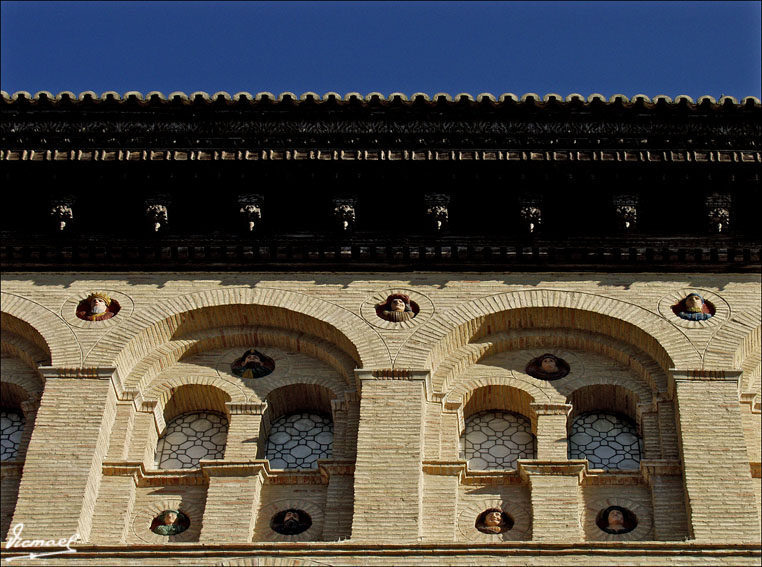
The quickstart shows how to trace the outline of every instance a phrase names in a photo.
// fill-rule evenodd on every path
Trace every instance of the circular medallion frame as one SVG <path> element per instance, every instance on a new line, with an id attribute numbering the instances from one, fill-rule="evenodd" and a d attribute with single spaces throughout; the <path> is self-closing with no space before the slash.
<path id="1" fill-rule="evenodd" d="M 170 498 L 154 502 L 145 508 L 135 513 L 131 522 L 131 529 L 136 538 L 143 542 L 151 544 L 184 543 L 194 541 L 198 541 L 202 526 L 203 510 L 196 505 L 188 504 L 177 498 Z M 166 536 L 157 534 L 150 529 L 154 519 L 166 510 L 178 510 L 186 516 L 190 522 L 187 529 L 178 534 Z"/>
<path id="2" fill-rule="evenodd" d="M 324 522 L 324 512 L 319 506 L 311 501 L 294 498 L 276 500 L 268 503 L 261 508 L 255 526 L 254 541 L 293 542 L 317 541 L 322 534 Z M 308 514 L 311 520 L 310 526 L 298 534 L 288 535 L 276 532 L 271 526 L 271 519 L 278 514 L 289 509 L 301 510 Z"/>
<path id="3" fill-rule="evenodd" d="M 583 526 L 586 538 L 592 541 L 639 541 L 652 539 L 653 523 L 651 511 L 641 503 L 627 498 L 612 497 L 612 498 L 599 499 L 586 503 L 583 521 Z M 618 534 L 605 532 L 597 523 L 600 513 L 610 508 L 620 508 L 628 511 L 637 519 L 637 523 L 630 531 Z"/>
<path id="4" fill-rule="evenodd" d="M 657 309 L 661 316 L 677 326 L 692 329 L 710 327 L 720 325 L 729 319 L 731 310 L 728 303 L 725 299 L 711 291 L 698 288 L 682 288 L 664 296 L 659 300 Z M 673 307 L 692 293 L 698 294 L 715 307 L 715 313 L 711 318 L 701 321 L 687 320 L 680 317 L 673 311 Z"/>
<path id="5" fill-rule="evenodd" d="M 360 314 L 369 324 L 380 329 L 395 330 L 407 330 L 421 325 L 431 318 L 434 313 L 434 305 L 431 299 L 427 296 L 417 291 L 406 288 L 390 288 L 378 292 L 364 301 L 360 307 Z M 377 312 L 377 306 L 386 302 L 389 296 L 396 294 L 407 295 L 410 299 L 411 303 L 415 303 L 418 307 L 418 313 L 413 317 L 407 320 L 401 321 L 388 321 L 380 317 Z"/>
<path id="6" fill-rule="evenodd" d="M 129 296 L 119 291 L 99 288 L 94 288 L 80 292 L 67 298 L 62 305 L 60 311 L 60 315 L 64 320 L 68 324 L 72 327 L 87 329 L 105 329 L 118 325 L 130 317 L 134 311 L 134 300 Z M 79 318 L 76 314 L 78 306 L 90 295 L 97 292 L 105 293 L 111 298 L 117 301 L 120 307 L 119 311 L 111 318 L 98 321 L 90 321 Z"/>
<path id="7" fill-rule="evenodd" d="M 531 516 L 523 505 L 501 499 L 489 499 L 491 500 L 476 501 L 466 503 L 458 515 L 458 530 L 465 540 L 484 543 L 504 541 L 526 541 L 531 539 L 532 520 Z M 501 533 L 485 533 L 476 528 L 476 520 L 488 509 L 499 509 L 513 520 L 513 524 L 511 528 Z"/>

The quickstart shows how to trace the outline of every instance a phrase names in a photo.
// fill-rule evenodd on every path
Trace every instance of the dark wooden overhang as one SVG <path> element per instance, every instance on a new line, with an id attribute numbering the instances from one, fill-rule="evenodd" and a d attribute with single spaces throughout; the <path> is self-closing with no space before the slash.
<path id="1" fill-rule="evenodd" d="M 671 99 L 532 96 L 518 97 L 334 96 L 155 95 L 3 95 L 0 101 L 0 153 L 4 189 L 0 254 L 4 270 L 314 270 L 665 271 L 739 272 L 760 270 L 759 226 L 762 113 L 758 99 Z M 152 202 L 166 206 L 167 222 L 159 222 L 145 213 Z M 350 206 L 355 217 L 344 227 L 338 206 Z M 621 207 L 634 207 L 635 221 L 624 227 Z M 242 215 L 242 203 L 255 203 L 261 217 Z M 444 222 L 437 228 L 433 207 L 444 206 Z M 69 208 L 71 219 L 52 210 L 62 203 Z"/>

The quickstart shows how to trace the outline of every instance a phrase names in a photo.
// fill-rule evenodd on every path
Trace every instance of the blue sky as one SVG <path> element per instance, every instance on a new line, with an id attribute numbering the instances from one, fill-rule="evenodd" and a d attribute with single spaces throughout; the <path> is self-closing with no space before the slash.
<path id="1" fill-rule="evenodd" d="M 0 5 L 2 26 L 0 40 L 0 87 L 5 91 L 94 91 L 187 92 L 305 92 L 414 93 L 513 93 L 602 94 L 690 96 L 761 96 L 762 2 L 624 2 L 327 2 L 111 2 L 19 2 L 3 0 Z"/>

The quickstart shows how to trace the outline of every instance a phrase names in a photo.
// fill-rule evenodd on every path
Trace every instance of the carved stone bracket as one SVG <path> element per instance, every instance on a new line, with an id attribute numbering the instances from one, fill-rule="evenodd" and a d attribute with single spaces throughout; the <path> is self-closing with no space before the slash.
<path id="1" fill-rule="evenodd" d="M 617 195 L 612 198 L 615 210 L 617 226 L 621 230 L 629 231 L 635 229 L 637 224 L 637 211 L 639 203 L 639 197 L 636 195 Z"/>
<path id="2" fill-rule="evenodd" d="M 542 222 L 542 198 L 539 196 L 524 196 L 519 199 L 520 209 L 520 218 L 526 232 L 533 234 L 537 232 Z"/>
<path id="3" fill-rule="evenodd" d="M 168 224 L 168 211 L 169 201 L 168 197 L 159 196 L 145 200 L 145 213 L 147 218 L 151 224 L 154 232 L 157 232 Z"/>
<path id="4" fill-rule="evenodd" d="M 341 229 L 344 233 L 353 229 L 356 221 L 356 197 L 337 197 L 333 199 L 334 211 L 334 216 L 338 222 Z"/>
<path id="5" fill-rule="evenodd" d="M 51 201 L 50 215 L 58 224 L 58 230 L 63 231 L 66 227 L 68 222 L 73 219 L 73 207 L 74 199 L 71 197 L 66 197 Z"/>
<path id="6" fill-rule="evenodd" d="M 428 193 L 424 197 L 426 208 L 426 214 L 430 221 L 435 231 L 440 232 L 446 228 L 449 221 L 449 210 L 450 196 L 446 194 L 436 193 Z"/>
<path id="7" fill-rule="evenodd" d="M 718 233 L 727 232 L 730 227 L 731 217 L 731 196 L 728 194 L 713 193 L 706 198 L 705 203 L 707 212 L 708 228 L 711 233 Z"/>
<path id="8" fill-rule="evenodd" d="M 247 223 L 248 229 L 251 233 L 261 222 L 262 216 L 262 209 L 264 198 L 261 194 L 243 194 L 238 196 L 238 203 L 240 207 L 239 212 Z"/>

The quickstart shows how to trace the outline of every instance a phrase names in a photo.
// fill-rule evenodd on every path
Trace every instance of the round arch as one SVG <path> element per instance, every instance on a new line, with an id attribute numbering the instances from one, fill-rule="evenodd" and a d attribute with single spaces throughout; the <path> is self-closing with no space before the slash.
<path id="1" fill-rule="evenodd" d="M 248 325 L 252 321 L 264 320 L 274 327 L 302 331 L 325 340 L 334 345 L 348 355 L 358 367 L 382 367 L 390 365 L 388 349 L 376 331 L 371 328 L 356 314 L 323 300 L 292 291 L 273 289 L 228 288 L 189 294 L 173 298 L 147 311 L 136 312 L 131 319 L 108 334 L 108 340 L 100 340 L 85 358 L 88 363 L 100 365 L 115 365 L 126 375 L 153 349 L 172 340 L 184 338 L 200 330 L 216 327 Z"/>
<path id="2" fill-rule="evenodd" d="M 401 348 L 394 361 L 394 367 L 429 368 L 434 374 L 452 352 L 465 345 L 493 333 L 516 328 L 559 328 L 595 331 L 631 345 L 649 355 L 665 372 L 674 367 L 697 368 L 701 367 L 701 355 L 685 336 L 684 332 L 659 315 L 637 305 L 595 294 L 548 289 L 534 289 L 493 295 L 473 300 L 434 316 L 429 325 L 416 331 Z M 411 343 L 431 345 L 429 349 L 405 348 Z"/>
<path id="3" fill-rule="evenodd" d="M 125 378 L 124 388 L 141 390 L 163 371 L 180 361 L 189 357 L 209 351 L 234 347 L 242 348 L 272 346 L 311 356 L 329 365 L 345 380 L 348 388 L 354 389 L 354 361 L 343 351 L 324 340 L 300 332 L 260 326 L 250 327 L 226 327 L 206 329 L 194 333 L 193 338 L 178 339 L 159 345 L 143 357 Z"/>
<path id="4" fill-rule="evenodd" d="M 0 325 L 4 331 L 8 330 L 20 336 L 35 345 L 47 355 L 51 366 L 82 366 L 83 356 L 81 348 L 72 329 L 64 322 L 58 314 L 36 302 L 15 294 L 3 292 L 0 295 Z"/>

